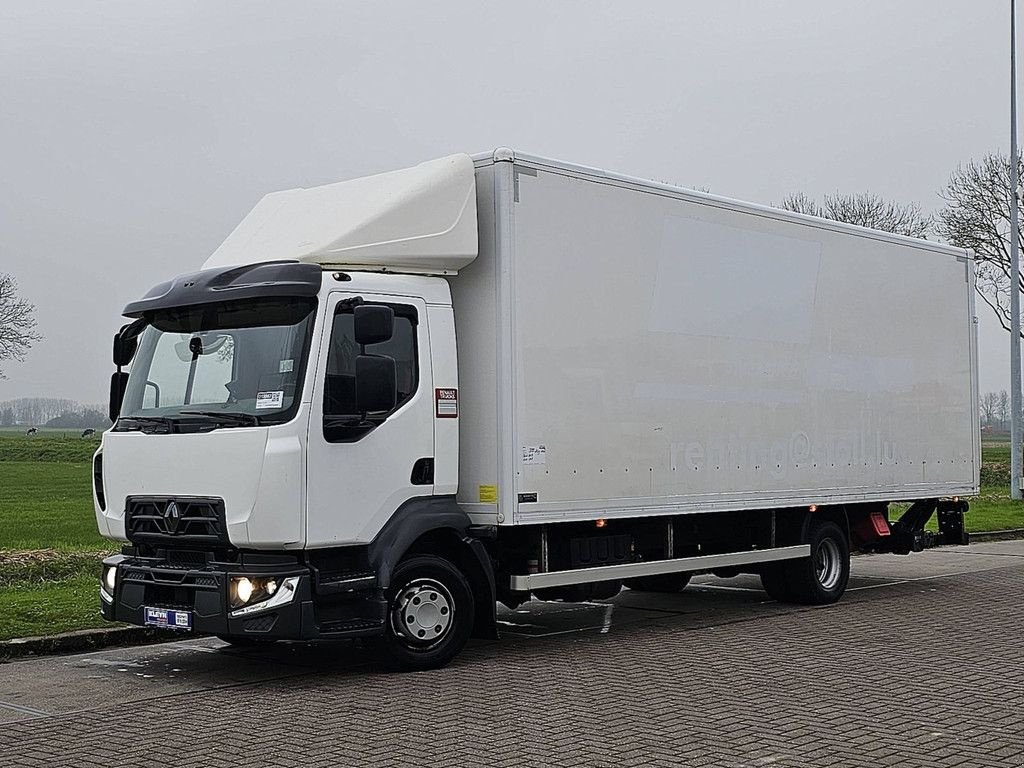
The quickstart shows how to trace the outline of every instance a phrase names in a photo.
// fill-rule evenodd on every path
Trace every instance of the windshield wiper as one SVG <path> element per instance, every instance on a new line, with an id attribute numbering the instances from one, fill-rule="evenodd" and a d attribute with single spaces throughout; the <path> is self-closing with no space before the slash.
<path id="1" fill-rule="evenodd" d="M 261 425 L 261 418 L 253 414 L 230 411 L 185 410 L 177 412 L 181 415 L 190 415 L 206 417 L 229 423 L 241 424 L 255 426 Z"/>
<path id="2" fill-rule="evenodd" d="M 173 431 L 174 420 L 168 417 L 158 416 L 123 416 L 118 418 L 118 424 L 125 422 L 138 424 L 141 430 L 142 425 L 154 425 L 165 426 L 168 432 Z"/>

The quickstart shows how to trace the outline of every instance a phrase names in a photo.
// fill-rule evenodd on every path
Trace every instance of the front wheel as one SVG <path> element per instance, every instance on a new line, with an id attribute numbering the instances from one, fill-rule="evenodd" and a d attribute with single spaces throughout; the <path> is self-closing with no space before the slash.
<path id="1" fill-rule="evenodd" d="M 465 576 L 449 560 L 431 555 L 413 555 L 399 564 L 392 576 L 391 587 L 387 590 L 388 612 L 384 634 L 374 643 L 384 662 L 393 669 L 407 671 L 431 669 L 444 666 L 463 648 L 471 633 L 474 620 L 474 603 L 471 588 Z"/>

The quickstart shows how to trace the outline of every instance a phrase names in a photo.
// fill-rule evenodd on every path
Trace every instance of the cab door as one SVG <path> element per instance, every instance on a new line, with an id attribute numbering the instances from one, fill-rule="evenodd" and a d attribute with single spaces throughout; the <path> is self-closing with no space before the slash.
<path id="1" fill-rule="evenodd" d="M 308 548 L 370 541 L 402 503 L 414 497 L 432 495 L 434 442 L 433 387 L 426 305 L 420 298 L 337 292 L 329 295 L 317 366 L 308 436 L 306 542 Z M 397 376 L 396 407 L 389 412 L 372 414 L 361 420 L 355 400 L 355 359 L 360 354 L 387 356 L 394 359 Z M 354 304 L 358 302 L 386 305 L 394 310 L 394 334 L 390 340 L 360 348 L 354 337 Z"/>

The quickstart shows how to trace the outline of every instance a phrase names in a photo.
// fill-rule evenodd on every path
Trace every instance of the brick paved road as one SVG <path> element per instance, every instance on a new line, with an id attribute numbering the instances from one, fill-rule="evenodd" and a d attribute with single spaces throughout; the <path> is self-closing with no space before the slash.
<path id="1" fill-rule="evenodd" d="M 505 639 L 472 646 L 449 669 L 407 676 L 375 672 L 355 643 L 312 649 L 284 645 L 269 651 L 235 652 L 210 639 L 0 665 L 0 766 L 157 766 L 367 765 L 536 766 L 706 765 L 711 766 L 1023 766 L 1024 753 L 1024 542 L 1014 542 L 924 553 L 910 558 L 887 556 L 856 558 L 854 588 L 837 607 L 799 609 L 769 602 L 750 579 L 705 580 L 682 595 L 656 598 L 629 592 L 608 603 L 578 605 L 534 604 L 529 611 L 506 614 Z"/>

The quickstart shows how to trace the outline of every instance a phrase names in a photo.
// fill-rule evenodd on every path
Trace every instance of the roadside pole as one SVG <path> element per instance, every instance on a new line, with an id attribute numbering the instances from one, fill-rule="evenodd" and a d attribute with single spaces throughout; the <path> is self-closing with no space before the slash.
<path id="1" fill-rule="evenodd" d="M 1022 499 L 1020 479 L 1022 467 L 1021 424 L 1021 369 L 1020 346 L 1021 323 L 1020 314 L 1020 282 L 1018 213 L 1018 163 L 1016 97 L 1016 67 L 1015 0 L 1010 0 L 1011 24 L 1010 83 L 1011 142 L 1009 167 L 1011 192 L 1010 213 L 1010 241 L 1011 283 L 1010 288 L 1011 310 L 1011 346 L 1010 353 L 1011 375 L 1011 499 Z"/>

